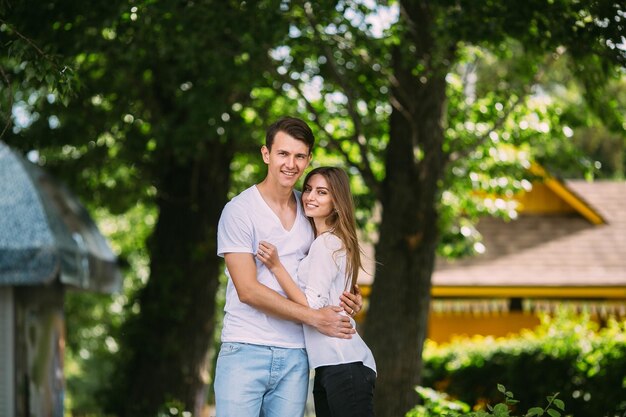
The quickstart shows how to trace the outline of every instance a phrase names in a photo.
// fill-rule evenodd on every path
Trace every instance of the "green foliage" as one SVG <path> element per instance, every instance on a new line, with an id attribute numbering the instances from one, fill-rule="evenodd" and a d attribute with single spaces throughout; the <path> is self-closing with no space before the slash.
<path id="1" fill-rule="evenodd" d="M 68 182 L 73 190 L 99 206 L 108 207 L 113 213 L 123 213 L 139 201 L 148 203 L 154 200 L 164 171 L 164 161 L 194 161 L 209 152 L 208 148 L 223 145 L 247 152 L 250 142 L 251 120 L 242 120 L 241 113 L 251 102 L 250 91 L 263 82 L 263 68 L 268 59 L 267 51 L 287 27 L 277 1 L 261 1 L 254 4 L 216 1 L 182 3 L 168 0 L 137 2 L 118 0 L 94 4 L 49 0 L 34 8 L 16 1 L 7 8 L 6 23 L 0 22 L 0 33 L 8 38 L 9 54 L 0 58 L 0 69 L 10 76 L 12 90 L 1 88 L 3 110 L 18 104 L 27 121 L 23 125 L 19 123 L 2 139 L 25 151 L 37 149 L 42 156 L 40 162 Z M 58 92 L 60 85 L 70 84 L 70 80 L 53 80 L 64 68 L 72 68 L 72 76 L 81 82 L 68 103 L 62 103 L 69 95 Z"/>
<path id="2" fill-rule="evenodd" d="M 406 414 L 406 417 L 511 417 L 517 416 L 522 417 L 537 417 L 546 415 L 552 417 L 561 417 L 565 411 L 565 403 L 557 397 L 559 393 L 545 397 L 547 402 L 545 407 L 534 406 L 528 409 L 525 413 L 519 414 L 511 414 L 511 408 L 518 403 L 512 392 L 507 390 L 505 386 L 501 384 L 497 384 L 497 390 L 505 397 L 503 401 L 494 405 L 487 404 L 486 410 L 470 411 L 469 405 L 457 400 L 452 400 L 444 393 L 438 392 L 432 389 L 418 386 L 416 390 L 424 403 L 423 405 L 418 405 Z"/>
<path id="3" fill-rule="evenodd" d="M 103 415 L 103 388 L 113 383 L 112 377 L 120 342 L 119 337 L 120 327 L 129 315 L 136 314 L 137 304 L 129 301 L 148 278 L 148 257 L 145 245 L 146 238 L 154 226 L 155 216 L 154 210 L 141 205 L 137 205 L 123 215 L 115 216 L 103 209 L 96 209 L 92 211 L 101 231 L 106 235 L 113 248 L 120 258 L 123 267 L 124 279 L 122 292 L 118 294 L 108 295 L 71 291 L 67 293 L 65 308 L 67 324 L 67 347 L 65 360 L 66 400 L 66 408 L 76 415 Z"/>
<path id="4" fill-rule="evenodd" d="M 529 187 L 532 176 L 526 171 L 531 161 L 540 162 L 556 175 L 571 178 L 596 176 L 599 169 L 605 170 L 601 176 L 621 175 L 624 137 L 622 131 L 616 134 L 612 163 L 595 162 L 583 153 L 570 136 L 581 125 L 572 123 L 571 113 L 585 119 L 593 116 L 575 72 L 570 51 L 558 42 L 571 42 L 567 35 L 582 17 L 610 13 L 610 8 L 558 1 L 551 4 L 535 4 L 533 12 L 520 17 L 518 8 L 466 2 L 459 4 L 440 3 L 429 9 L 441 19 L 434 28 L 436 42 L 454 51 L 454 59 L 446 58 L 446 113 L 441 123 L 445 134 L 443 148 L 450 158 L 441 186 L 442 198 L 437 207 L 441 234 L 439 253 L 447 257 L 467 256 L 480 250 L 480 237 L 473 226 L 480 215 L 488 214 L 510 218 L 516 215 L 515 206 L 505 199 Z M 276 73 L 271 75 L 280 109 L 307 113 L 317 134 L 321 150 L 316 153 L 314 161 L 328 161 L 324 155 L 334 155 L 337 164 L 349 167 L 361 176 L 363 187 L 359 190 L 360 224 L 366 228 L 373 217 L 371 210 L 380 194 L 387 169 L 383 163 L 389 139 L 388 120 L 398 98 L 412 90 L 405 84 L 400 92 L 392 93 L 397 74 L 391 74 L 391 47 L 398 44 L 400 32 L 406 29 L 398 19 L 383 33 L 373 33 L 366 17 L 374 13 L 386 13 L 394 8 L 340 1 L 334 9 L 326 8 L 326 4 L 294 5 L 289 35 L 272 55 L 276 64 Z M 562 13 L 573 26 L 553 28 L 549 17 Z M 607 36 L 618 39 L 620 24 L 610 21 Z M 427 79 L 429 69 L 421 62 L 415 62 L 415 71 Z M 592 37 L 593 28 L 582 24 L 578 37 Z M 603 80 L 621 79 L 621 71 L 606 71 Z M 415 159 L 425 158 L 421 144 L 414 143 Z M 624 99 L 616 99 L 611 106 L 624 107 Z M 530 19 L 530 28 L 521 23 L 518 19 Z M 620 54 L 616 55 L 606 59 L 620 62 Z M 571 97 L 558 96 L 561 91 L 571 92 Z M 594 41 L 592 48 L 603 48 Z"/>
<path id="5" fill-rule="evenodd" d="M 81 294 L 68 298 L 68 338 L 70 342 L 68 386 L 72 409 L 89 411 L 104 407 L 100 390 L 112 384 L 124 394 L 110 394 L 110 409 L 151 403 L 154 411 L 164 396 L 161 391 L 170 390 L 179 400 L 187 387 L 187 407 L 193 395 L 190 381 L 198 377 L 181 378 L 180 373 L 192 373 L 203 364 L 178 365 L 166 355 L 173 351 L 181 361 L 195 361 L 201 354 L 180 354 L 186 350 L 199 350 L 211 340 L 213 309 L 193 311 L 197 304 L 212 303 L 212 290 L 217 287 L 218 261 L 214 254 L 214 228 L 230 184 L 229 164 L 235 152 L 248 153 L 257 126 L 268 121 L 245 117 L 252 101 L 250 91 L 264 83 L 269 49 L 288 28 L 279 0 L 251 2 L 227 1 L 184 2 L 168 0 L 87 2 L 46 0 L 35 6 L 13 1 L 2 16 L 11 24 L 1 24 L 3 46 L 7 35 L 12 36 L 15 54 L 0 56 L 0 69 L 9 75 L 13 93 L 1 87 L 1 109 L 11 109 L 14 100 L 25 117 L 2 139 L 24 151 L 38 150 L 39 163 L 64 181 L 92 207 L 101 207 L 120 223 L 132 222 L 131 226 L 118 229 L 132 245 L 128 249 L 115 248 L 130 269 L 125 280 L 126 292 L 111 299 Z M 60 56 L 75 72 L 83 84 L 66 106 L 50 75 L 55 74 L 46 57 Z M 181 218 L 180 226 L 147 237 L 168 209 L 155 209 L 156 204 L 166 205 L 173 201 L 181 204 L 171 218 Z M 123 370 L 121 364 L 152 354 L 162 361 L 162 366 L 135 370 Z M 44 56 L 22 46 L 17 30 L 45 52 Z M 143 317 L 150 317 L 135 327 L 119 330 L 119 323 Z M 149 260 L 147 252 L 169 246 L 174 250 Z M 150 281 L 156 289 L 143 298 L 135 292 Z M 167 269 L 153 266 L 169 263 L 175 274 L 162 272 L 159 278 L 148 280 L 148 276 Z M 186 312 L 202 324 L 189 319 L 182 323 L 197 328 L 187 331 L 177 322 Z M 140 394 L 132 401 L 132 389 L 150 391 L 153 398 Z M 140 324 L 150 321 L 152 313 L 162 327 Z M 118 376 L 110 377 L 113 358 Z M 145 218 L 133 217 L 136 206 Z M 194 285 L 208 290 L 186 291 Z M 167 376 L 154 378 L 155 371 Z"/>
<path id="6" fill-rule="evenodd" d="M 69 62 L 63 62 L 66 58 L 58 55 L 49 44 L 40 44 L 23 33 L 10 22 L 0 19 L 0 33 L 2 37 L 6 61 L 0 63 L 1 84 L 8 88 L 7 93 L 11 93 L 12 79 L 15 75 L 25 85 L 39 85 L 59 96 L 65 106 L 80 87 L 80 80 Z"/>
<path id="7" fill-rule="evenodd" d="M 460 401 L 451 399 L 446 393 L 437 391 L 431 388 L 418 386 L 415 388 L 421 399 L 423 404 L 416 405 L 413 409 L 406 414 L 406 417 L 417 417 L 446 416 L 453 417 L 462 415 L 468 413 L 470 410 L 470 406 Z"/>
<path id="8" fill-rule="evenodd" d="M 191 412 L 186 410 L 184 406 L 180 401 L 173 400 L 165 403 L 160 409 L 157 413 L 157 417 L 193 417 Z"/>
<path id="9" fill-rule="evenodd" d="M 515 392 L 519 403 L 514 409 L 526 409 L 539 402 L 545 393 L 556 389 L 577 417 L 615 416 L 626 410 L 623 400 L 626 395 L 626 322 L 610 320 L 601 328 L 586 315 L 579 317 L 567 312 L 562 312 L 554 317 L 543 317 L 541 326 L 534 332 L 524 332 L 520 336 L 506 339 L 478 338 L 441 346 L 428 345 L 424 353 L 425 369 L 423 375 L 425 385 L 443 390 L 449 395 L 471 405 L 497 401 L 498 391 L 490 388 L 501 382 Z M 557 409 L 562 402 L 554 400 Z"/>

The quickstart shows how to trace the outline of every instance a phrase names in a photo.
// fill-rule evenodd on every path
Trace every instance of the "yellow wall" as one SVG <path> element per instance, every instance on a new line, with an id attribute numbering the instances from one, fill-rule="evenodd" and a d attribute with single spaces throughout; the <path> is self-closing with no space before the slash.
<path id="1" fill-rule="evenodd" d="M 533 329 L 540 323 L 539 318 L 533 314 L 521 312 L 513 312 L 498 314 L 494 314 L 474 315 L 466 313 L 454 314 L 456 313 L 441 313 L 431 312 L 429 319 L 429 323 L 428 338 L 437 342 L 442 343 L 450 341 L 454 336 L 469 336 L 478 335 L 500 337 L 506 336 L 512 333 L 516 333 L 523 329 Z"/>
<path id="2" fill-rule="evenodd" d="M 561 182 L 544 174 L 544 182 L 533 182 L 533 189 L 528 193 L 523 193 L 515 198 L 520 203 L 519 212 L 527 214 L 549 214 L 577 212 L 593 224 L 605 224 L 605 220 L 595 210 L 573 193 Z"/>
<path id="3" fill-rule="evenodd" d="M 526 214 L 545 214 L 568 213 L 575 212 L 574 208 L 562 199 L 556 196 L 555 193 L 544 184 L 536 182 L 534 181 L 532 191 L 516 196 L 516 199 L 520 205 L 519 211 Z"/>

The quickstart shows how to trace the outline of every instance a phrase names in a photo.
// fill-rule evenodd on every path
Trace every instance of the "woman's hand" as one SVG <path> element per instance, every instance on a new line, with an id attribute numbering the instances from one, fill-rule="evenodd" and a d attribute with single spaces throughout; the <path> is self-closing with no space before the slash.
<path id="1" fill-rule="evenodd" d="M 301 305 L 308 306 L 308 303 L 305 295 L 286 269 L 280 261 L 278 252 L 275 246 L 265 241 L 260 241 L 257 251 L 256 257 L 270 270 L 289 299 Z"/>
<path id="2" fill-rule="evenodd" d="M 257 252 L 256 256 L 270 271 L 274 272 L 276 268 L 282 266 L 279 257 L 276 247 L 268 242 L 264 241 L 260 241 Z"/>

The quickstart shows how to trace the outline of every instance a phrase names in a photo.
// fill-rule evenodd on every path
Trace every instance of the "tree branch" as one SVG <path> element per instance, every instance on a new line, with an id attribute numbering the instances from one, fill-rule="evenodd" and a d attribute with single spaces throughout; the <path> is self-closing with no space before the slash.
<path id="1" fill-rule="evenodd" d="M 12 87 L 10 83 L 10 80 L 3 67 L 0 65 L 0 74 L 3 80 L 7 86 L 9 100 L 8 111 L 7 121 L 2 130 L 0 134 L 0 140 L 12 124 L 11 113 L 13 106 L 14 101 L 13 98 L 13 94 Z"/>
<path id="2" fill-rule="evenodd" d="M 318 129 L 328 138 L 329 147 L 340 154 L 346 162 L 348 166 L 355 168 L 360 172 L 363 179 L 366 184 L 374 193 L 378 193 L 380 185 L 378 181 L 373 174 L 367 161 L 361 164 L 357 161 L 354 161 L 349 155 L 341 146 L 341 140 L 336 138 L 333 134 L 326 129 L 322 122 L 322 116 L 313 105 L 306 97 L 299 85 L 291 83 L 288 77 L 279 73 L 275 69 L 275 72 L 282 82 L 291 86 L 303 101 L 308 112 L 313 115 L 314 122 Z M 354 142 L 359 140 L 355 134 L 348 138 L 342 140 L 348 140 Z"/>
<path id="3" fill-rule="evenodd" d="M 358 113 L 356 109 L 357 94 L 340 70 L 338 65 L 331 50 L 317 27 L 317 23 L 313 15 L 312 8 L 308 2 L 304 7 L 305 15 L 318 40 L 319 40 L 333 76 L 347 98 L 347 103 L 346 107 L 353 122 L 354 128 L 353 142 L 358 146 L 361 159 L 361 163 L 356 167 L 361 173 L 367 185 L 375 191 L 378 187 L 378 182 L 373 173 L 367 152 L 367 141 L 363 133 L 363 127 Z"/>
<path id="4" fill-rule="evenodd" d="M 58 66 L 58 64 L 52 57 L 48 55 L 41 49 L 30 39 L 17 30 L 16 30 L 14 26 L 0 18 L 0 24 L 3 24 L 9 27 L 12 32 L 16 34 L 19 38 L 23 40 L 30 46 L 40 55 L 45 59 Z"/>

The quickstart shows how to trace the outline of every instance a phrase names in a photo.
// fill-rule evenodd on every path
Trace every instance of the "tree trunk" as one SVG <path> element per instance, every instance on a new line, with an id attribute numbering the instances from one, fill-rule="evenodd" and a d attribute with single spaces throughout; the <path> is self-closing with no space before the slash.
<path id="1" fill-rule="evenodd" d="M 426 335 L 430 301 L 431 276 L 433 271 L 438 237 L 436 206 L 439 198 L 439 184 L 444 168 L 442 119 L 445 103 L 445 73 L 434 71 L 413 75 L 411 62 L 423 62 L 425 42 L 417 47 L 418 60 L 399 48 L 393 54 L 394 74 L 398 82 L 392 93 L 398 102 L 391 114 L 389 143 L 386 156 L 386 175 L 381 194 L 382 215 L 379 239 L 376 249 L 377 267 L 365 332 L 366 339 L 377 361 L 378 375 L 375 399 L 375 410 L 378 417 L 401 417 L 419 401 L 414 387 L 420 383 L 422 363 L 421 354 Z"/>
<path id="2" fill-rule="evenodd" d="M 170 154 L 160 168 L 159 194 L 157 198 L 159 218 L 149 243 L 151 263 L 150 279 L 136 300 L 142 313 L 133 317 L 124 327 L 127 348 L 126 365 L 122 367 L 125 392 L 119 390 L 119 415 L 137 417 L 153 417 L 165 402 L 176 401 L 198 417 L 205 403 L 209 371 L 207 353 L 213 338 L 215 299 L 221 262 L 216 255 L 216 240 L 218 219 L 227 198 L 230 182 L 230 163 L 232 159 L 232 150 L 229 144 L 216 142 L 208 149 L 200 149 L 194 161 L 184 162 Z"/>

